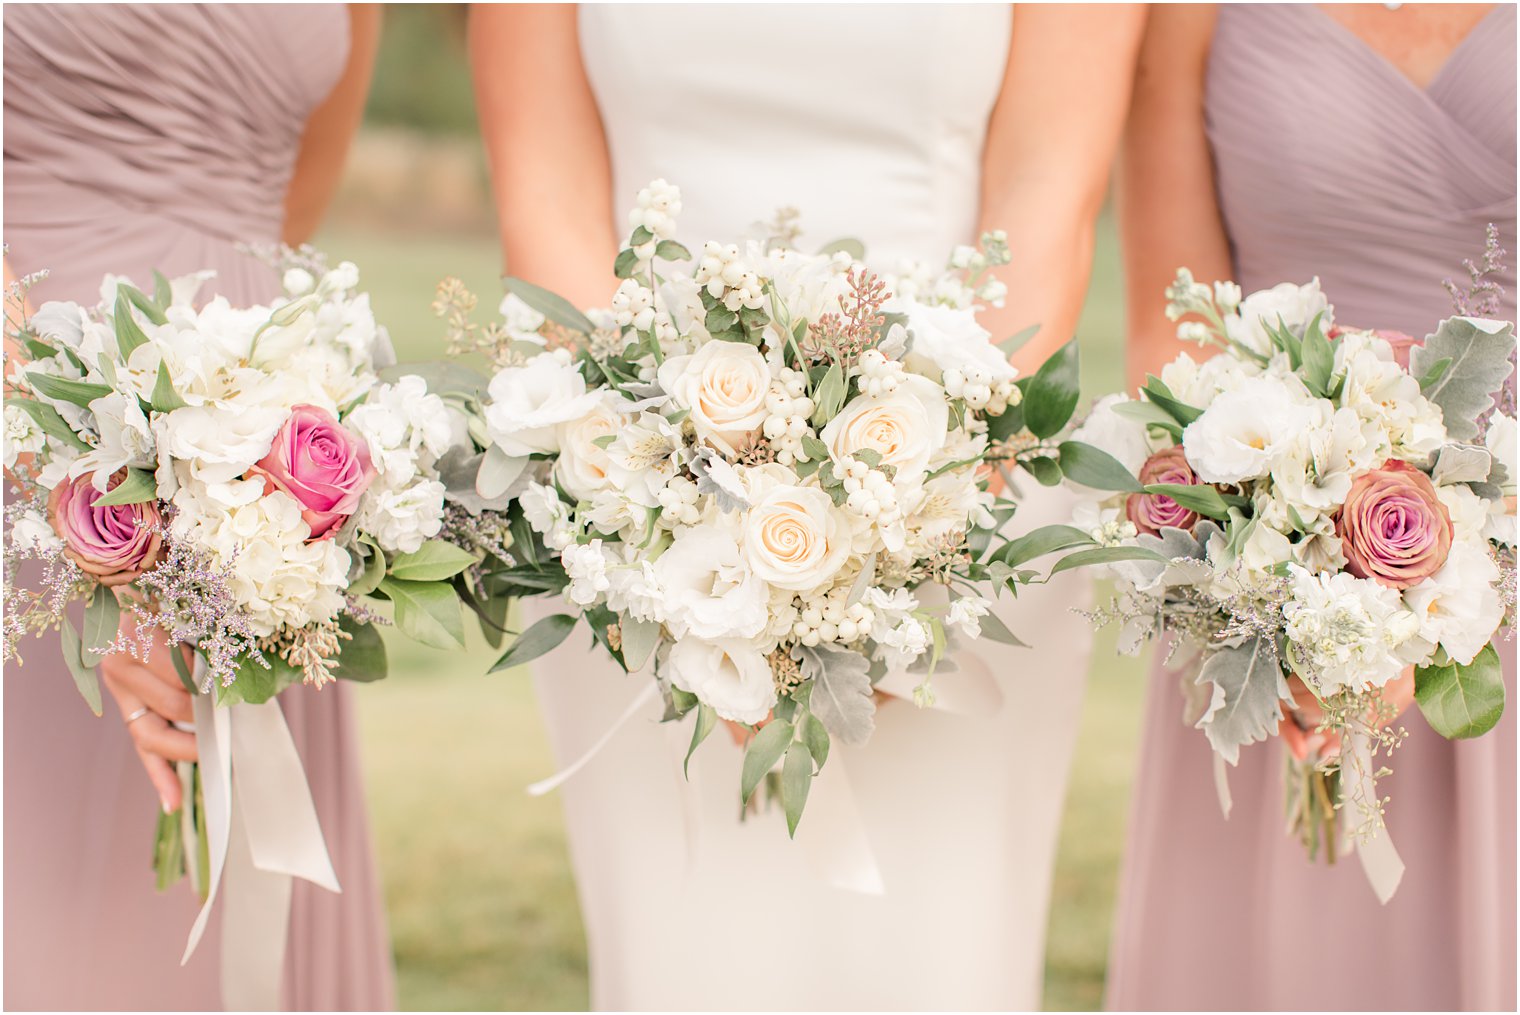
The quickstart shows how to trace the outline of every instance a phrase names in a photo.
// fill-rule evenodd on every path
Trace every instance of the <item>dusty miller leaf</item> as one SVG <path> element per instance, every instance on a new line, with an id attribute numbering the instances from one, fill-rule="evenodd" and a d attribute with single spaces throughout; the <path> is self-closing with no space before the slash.
<path id="1" fill-rule="evenodd" d="M 1503 384 L 1512 369 L 1508 358 L 1514 349 L 1513 324 L 1458 317 L 1441 322 L 1436 332 L 1411 351 L 1410 372 L 1416 377 L 1425 376 L 1440 359 L 1450 359 L 1450 365 L 1423 394 L 1441 407 L 1448 435 L 1455 440 L 1466 441 L 1477 437 L 1477 421 L 1488 413 L 1494 405 L 1493 395 Z"/>
<path id="2" fill-rule="evenodd" d="M 820 646 L 816 647 L 796 646 L 792 656 L 799 662 L 803 676 L 814 683 L 810 701 L 811 712 L 820 721 L 831 736 L 850 746 L 863 746 L 874 730 L 874 704 L 868 661 L 858 653 Z"/>
<path id="3" fill-rule="evenodd" d="M 1241 646 L 1222 648 L 1210 654 L 1194 681 L 1200 685 L 1212 685 L 1212 700 L 1196 726 L 1204 731 L 1215 751 L 1232 765 L 1238 763 L 1240 747 L 1272 737 L 1284 715 L 1279 702 L 1292 697 L 1274 651 L 1264 639 L 1256 638 Z"/>

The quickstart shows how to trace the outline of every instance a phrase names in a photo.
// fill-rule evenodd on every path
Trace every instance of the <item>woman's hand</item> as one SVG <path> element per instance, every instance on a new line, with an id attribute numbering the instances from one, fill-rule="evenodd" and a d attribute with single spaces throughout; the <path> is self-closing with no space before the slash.
<path id="1" fill-rule="evenodd" d="M 198 760 L 195 736 L 173 726 L 172 722 L 193 722 L 192 698 L 177 674 L 170 651 L 182 651 L 189 662 L 188 646 L 170 647 L 165 633 L 156 627 L 146 663 L 129 653 L 113 653 L 104 658 L 99 667 L 106 686 L 117 703 L 140 760 L 167 813 L 177 810 L 182 802 L 181 784 L 173 762 Z M 135 638 L 135 622 L 124 612 L 120 633 L 126 638 Z"/>

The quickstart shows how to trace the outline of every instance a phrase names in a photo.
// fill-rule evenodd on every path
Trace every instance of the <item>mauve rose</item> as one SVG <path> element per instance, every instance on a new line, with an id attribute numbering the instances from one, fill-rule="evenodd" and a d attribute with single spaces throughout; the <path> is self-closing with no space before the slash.
<path id="1" fill-rule="evenodd" d="M 1408 371 L 1411 352 L 1414 347 L 1423 344 L 1423 340 L 1399 331 L 1383 329 L 1372 329 L 1372 334 L 1388 342 L 1392 350 L 1395 361 L 1402 368 Z M 1327 336 L 1333 340 L 1349 329 L 1333 327 Z"/>
<path id="2" fill-rule="evenodd" d="M 1163 527 L 1173 527 L 1189 531 L 1198 519 L 1197 513 L 1180 505 L 1168 496 L 1156 494 L 1131 494 L 1126 501 L 1126 515 L 1141 533 L 1157 535 Z M 1152 454 L 1141 467 L 1138 478 L 1143 485 L 1160 484 L 1198 485 L 1199 481 L 1187 461 L 1183 446 L 1175 445 Z"/>
<path id="3" fill-rule="evenodd" d="M 260 475 L 299 503 L 313 539 L 329 537 L 357 510 L 359 500 L 376 475 L 365 441 L 342 426 L 328 411 L 311 405 L 297 405 L 276 436 L 269 454 L 250 469 L 250 475 Z"/>
<path id="4" fill-rule="evenodd" d="M 161 517 L 155 501 L 129 505 L 96 506 L 95 501 L 104 495 L 95 489 L 88 474 L 58 483 L 49 496 L 48 513 L 51 526 L 65 544 L 65 552 L 80 568 L 108 587 L 131 582 L 156 563 L 161 545 L 160 527 Z M 126 474 L 124 470 L 114 476 L 110 486 L 114 488 Z"/>
<path id="5" fill-rule="evenodd" d="M 1452 522 L 1427 475 L 1405 462 L 1391 459 L 1380 468 L 1356 478 L 1335 522 L 1347 561 L 1347 570 L 1357 577 L 1370 578 L 1386 586 L 1398 589 L 1410 588 L 1436 572 L 1445 564 L 1452 541 Z"/>

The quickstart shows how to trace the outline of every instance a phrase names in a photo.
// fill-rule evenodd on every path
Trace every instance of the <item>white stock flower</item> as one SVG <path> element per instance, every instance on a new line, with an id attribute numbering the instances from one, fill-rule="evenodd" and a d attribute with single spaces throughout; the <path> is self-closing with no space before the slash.
<path id="1" fill-rule="evenodd" d="M 885 661 L 890 669 L 898 669 L 910 665 L 927 651 L 931 641 L 929 629 L 924 623 L 916 618 L 908 617 L 895 626 L 885 631 L 876 640 L 884 652 Z"/>
<path id="2" fill-rule="evenodd" d="M 519 500 L 525 519 L 534 531 L 545 537 L 546 544 L 552 549 L 561 549 L 574 538 L 570 528 L 570 509 L 561 499 L 553 486 L 531 482 L 520 495 Z"/>
<path id="3" fill-rule="evenodd" d="M 1344 572 L 1316 576 L 1296 565 L 1290 566 L 1291 596 L 1283 611 L 1287 634 L 1300 661 L 1306 664 L 1315 687 L 1323 694 L 1381 686 L 1396 677 L 1409 664 L 1418 661 L 1419 647 L 1416 643 L 1420 625 L 1418 618 L 1406 609 L 1398 591 Z"/>
<path id="4" fill-rule="evenodd" d="M 609 586 L 606 595 L 608 608 L 617 613 L 641 621 L 664 622 L 664 593 L 651 561 L 642 557 L 627 565 L 611 569 L 608 574 Z"/>
<path id="5" fill-rule="evenodd" d="M 1501 578 L 1499 570 L 1481 543 L 1459 541 L 1453 543 L 1443 568 L 1429 578 L 1404 592 L 1404 601 L 1419 619 L 1420 637 L 1433 644 L 1439 644 L 1457 663 L 1469 664 L 1493 636 L 1505 614 L 1502 599 L 1495 585 Z"/>
<path id="6" fill-rule="evenodd" d="M 1300 393 L 1273 377 L 1244 378 L 1234 389 L 1223 393 L 1184 430 L 1183 443 L 1188 461 L 1199 478 L 1208 483 L 1236 483 L 1265 476 L 1282 457 L 1291 453 L 1305 429 L 1313 422 L 1314 412 Z"/>
<path id="7" fill-rule="evenodd" d="M 764 582 L 747 567 L 736 538 L 737 533 L 726 526 L 711 523 L 678 531 L 673 542 L 654 564 L 654 575 L 665 596 L 665 623 L 676 638 L 754 638 L 767 626 L 769 593 Z"/>
<path id="8" fill-rule="evenodd" d="M 966 595 L 956 599 L 951 603 L 944 620 L 945 626 L 963 632 L 970 640 L 981 637 L 981 619 L 989 614 L 991 605 L 987 599 L 978 595 Z"/>
<path id="9" fill-rule="evenodd" d="M 404 375 L 394 384 L 378 384 L 364 401 L 344 418 L 343 422 L 365 440 L 377 474 L 393 484 L 409 482 L 421 468 L 428 468 L 449 449 L 454 440 L 454 427 L 448 406 L 439 396 L 428 393 L 426 382 L 417 375 Z"/>
<path id="10" fill-rule="evenodd" d="M 593 410 L 602 396 L 595 392 L 588 392 L 585 380 L 565 351 L 540 353 L 523 366 L 503 368 L 490 381 L 484 415 L 488 436 L 508 456 L 558 452 L 557 438 L 559 425 Z"/>
<path id="11" fill-rule="evenodd" d="M 753 725 L 767 717 L 777 701 L 773 675 L 764 654 L 752 641 L 741 639 L 705 639 L 686 637 L 675 642 L 665 660 L 664 672 L 674 686 L 697 696 L 699 701 L 713 708 L 720 718 Z"/>
<path id="12" fill-rule="evenodd" d="M 392 553 L 413 553 L 441 531 L 445 502 L 445 487 L 438 480 L 413 478 L 394 486 L 387 482 L 376 482 L 365 492 L 355 521 L 358 529 L 374 537 L 383 549 Z"/>
<path id="13" fill-rule="evenodd" d="M 1266 328 L 1284 325 L 1297 336 L 1321 312 L 1320 328 L 1327 333 L 1331 326 L 1330 308 L 1317 277 L 1307 284 L 1281 283 L 1269 289 L 1252 293 L 1241 301 L 1236 313 L 1224 319 L 1227 335 L 1260 355 L 1270 355 L 1273 350 Z"/>
<path id="14" fill-rule="evenodd" d="M 1222 392 L 1232 389 L 1240 379 L 1258 373 L 1256 369 L 1234 356 L 1220 355 L 1207 358 L 1200 364 L 1184 352 L 1160 371 L 1160 379 L 1180 402 L 1198 408 L 1207 408 Z"/>
<path id="15" fill-rule="evenodd" d="M 46 444 L 46 435 L 29 414 L 17 405 L 12 404 L 4 407 L 4 463 L 7 470 L 14 467 L 20 454 L 34 454 L 43 450 Z"/>
<path id="16" fill-rule="evenodd" d="M 766 402 L 771 380 L 769 366 L 756 348 L 746 343 L 711 341 L 693 355 L 671 357 L 660 366 L 658 376 L 660 385 L 670 396 L 675 407 L 688 410 L 698 438 L 709 442 L 725 453 L 732 454 L 739 443 L 759 430 L 767 415 Z"/>
<path id="17" fill-rule="evenodd" d="M 570 582 L 564 593 L 569 601 L 583 608 L 591 606 L 598 602 L 612 586 L 608 576 L 608 563 L 602 539 L 593 539 L 585 544 L 572 543 L 561 550 L 561 560 Z"/>
<path id="18" fill-rule="evenodd" d="M 544 346 L 545 340 L 538 330 L 547 322 L 545 316 L 530 306 L 514 293 L 508 293 L 503 299 L 498 309 L 503 319 L 503 327 L 509 339 Z"/>

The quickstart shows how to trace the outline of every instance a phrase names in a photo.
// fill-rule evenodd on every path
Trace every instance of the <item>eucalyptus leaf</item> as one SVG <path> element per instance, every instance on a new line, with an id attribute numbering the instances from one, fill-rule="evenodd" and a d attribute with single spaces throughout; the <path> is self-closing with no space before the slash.
<path id="1" fill-rule="evenodd" d="M 496 672 L 522 664 L 544 655 L 558 647 L 575 627 L 578 618 L 568 614 L 554 614 L 541 619 L 525 630 L 487 672 Z"/>
<path id="2" fill-rule="evenodd" d="M 995 611 L 990 611 L 980 618 L 981 632 L 982 637 L 992 641 L 1017 647 L 1030 647 L 1010 630 Z"/>
<path id="3" fill-rule="evenodd" d="M 813 776 L 813 759 L 805 742 L 796 741 L 787 750 L 783 764 L 781 782 L 783 806 L 790 836 L 794 836 L 805 806 Z"/>
<path id="4" fill-rule="evenodd" d="M 1506 322 L 1483 321 L 1458 316 L 1442 322 L 1435 333 L 1427 337 L 1424 344 L 1411 349 L 1410 372 L 1417 377 L 1431 376 L 1442 358 L 1452 362 L 1424 392 L 1426 397 L 1441 407 L 1448 435 L 1452 440 L 1469 441 L 1477 436 L 1479 420 L 1488 414 L 1494 405 L 1493 394 L 1501 388 L 1511 371 L 1510 357 L 1515 348 L 1513 325 Z"/>
<path id="5" fill-rule="evenodd" d="M 661 625 L 653 621 L 637 619 L 624 614 L 620 622 L 624 660 L 630 673 L 638 671 L 647 663 L 661 640 Z"/>
<path id="6" fill-rule="evenodd" d="M 153 500 L 156 496 L 157 489 L 153 474 L 143 469 L 129 467 L 124 477 L 93 502 L 96 507 L 138 504 Z"/>
<path id="7" fill-rule="evenodd" d="M 1037 437 L 1046 438 L 1060 431 L 1071 419 L 1079 400 L 1080 367 L 1078 346 L 1074 338 L 1052 354 L 1038 369 L 1025 386 L 1022 407 L 1025 427 Z"/>
<path id="8" fill-rule="evenodd" d="M 443 540 L 433 539 L 425 542 L 417 551 L 398 555 L 390 561 L 389 574 L 395 578 L 413 581 L 442 581 L 460 573 L 477 562 L 475 555 Z"/>
<path id="9" fill-rule="evenodd" d="M 837 414 L 844 403 L 846 395 L 846 384 L 843 373 L 836 363 L 830 367 L 814 392 L 815 409 L 811 419 L 815 426 L 823 426 Z"/>
<path id="10" fill-rule="evenodd" d="M 1069 525 L 1047 525 L 1033 530 L 1011 541 L 995 554 L 993 559 L 1015 568 L 1052 552 L 1073 547 L 1094 545 L 1094 541 L 1088 533 Z"/>
<path id="11" fill-rule="evenodd" d="M 475 490 L 478 496 L 487 501 L 492 501 L 504 496 L 527 468 L 530 461 L 529 457 L 513 457 L 508 455 L 498 446 L 492 445 L 484 454 L 475 483 Z"/>
<path id="12" fill-rule="evenodd" d="M 695 751 L 717 725 L 717 715 L 711 706 L 704 704 L 699 704 L 696 709 L 697 713 L 695 720 L 692 739 L 683 763 L 683 773 L 689 780 L 689 762 Z"/>
<path id="13" fill-rule="evenodd" d="M 1143 487 L 1144 493 L 1168 497 L 1182 507 L 1200 514 L 1213 518 L 1228 518 L 1229 504 L 1215 487 L 1205 484 L 1150 484 Z"/>
<path id="14" fill-rule="evenodd" d="M 1174 439 L 1180 440 L 1182 433 L 1182 427 L 1171 413 L 1153 401 L 1141 399 L 1128 399 L 1113 403 L 1110 408 L 1116 415 L 1143 423 L 1149 426 L 1159 427 L 1172 435 Z"/>
<path id="15" fill-rule="evenodd" d="M 1196 726 L 1204 731 L 1215 751 L 1231 765 L 1238 764 L 1240 747 L 1272 737 L 1283 717 L 1282 701 L 1291 701 L 1291 693 L 1274 652 L 1264 639 L 1256 638 L 1239 647 L 1224 647 L 1210 653 L 1194 680 L 1196 685 L 1210 689 L 1210 702 Z"/>
<path id="16" fill-rule="evenodd" d="M 872 683 L 868 674 L 869 662 L 857 653 L 821 646 L 814 647 L 798 646 L 793 649 L 793 656 L 798 660 L 804 677 L 813 681 L 810 704 L 813 715 L 823 724 L 831 736 L 850 746 L 860 746 L 867 741 L 874 730 L 874 704 Z"/>
<path id="17" fill-rule="evenodd" d="M 391 600 L 395 607 L 395 623 L 404 633 L 428 646 L 448 650 L 464 647 L 463 619 L 460 600 L 452 586 L 439 582 L 418 582 L 386 577 L 380 583 L 377 591 Z"/>
<path id="18" fill-rule="evenodd" d="M 1449 739 L 1466 739 L 1478 736 L 1491 730 L 1502 716 L 1505 704 L 1505 689 L 1499 657 L 1493 645 L 1488 643 L 1468 665 L 1462 665 L 1452 661 L 1444 665 L 1416 668 L 1415 699 L 1430 726 L 1440 735 Z"/>
<path id="19" fill-rule="evenodd" d="M 1041 485 L 1049 487 L 1057 486 L 1062 482 L 1063 474 L 1059 463 L 1055 458 L 1047 456 L 1036 456 L 1019 461 L 1020 466 L 1034 477 Z"/>
<path id="20" fill-rule="evenodd" d="M 760 729 L 750 742 L 743 759 L 741 780 L 742 800 L 747 803 L 760 782 L 782 757 L 792 740 L 794 728 L 789 722 L 774 720 Z"/>
<path id="21" fill-rule="evenodd" d="M 1022 329 L 1008 338 L 997 343 L 997 348 L 1006 356 L 1011 356 L 1030 341 L 1039 332 L 1041 325 L 1035 324 Z"/>
<path id="22" fill-rule="evenodd" d="M 112 590 L 104 586 L 97 586 L 94 593 L 84 611 L 81 652 L 81 660 L 97 665 L 100 657 L 106 654 L 117 638 L 121 614 L 120 604 Z"/>
<path id="23" fill-rule="evenodd" d="M 1124 561 L 1144 561 L 1165 563 L 1169 560 L 1155 551 L 1142 546 L 1109 546 L 1079 550 L 1062 558 L 1052 567 L 1048 577 L 1079 567 L 1105 564 Z"/>
<path id="24" fill-rule="evenodd" d="M 1143 486 L 1128 467 L 1106 452 L 1092 445 L 1076 441 L 1065 441 L 1058 446 L 1058 460 L 1061 470 L 1066 478 L 1087 487 L 1099 490 L 1110 491 L 1141 492 Z"/>
<path id="25" fill-rule="evenodd" d="M 801 722 L 801 739 L 806 744 L 816 766 L 821 770 L 829 755 L 831 743 L 829 734 L 826 728 L 818 718 L 810 713 L 804 713 Z"/>
<path id="26" fill-rule="evenodd" d="M 350 581 L 347 591 L 349 595 L 357 597 L 370 595 L 377 589 L 386 572 L 387 564 L 384 552 L 373 540 L 366 536 L 359 536 L 359 544 L 369 550 L 364 558 L 363 568 L 357 576 Z"/>
<path id="27" fill-rule="evenodd" d="M 82 658 L 82 646 L 79 634 L 75 630 L 71 621 L 65 618 L 60 625 L 60 632 L 62 655 L 79 691 L 96 717 L 102 715 L 101 692 L 97 673 L 94 668 L 85 664 Z"/>
<path id="28" fill-rule="evenodd" d="M 595 331 L 595 325 L 564 298 L 548 290 L 518 278 L 510 276 L 504 279 L 504 285 L 508 292 L 515 294 L 532 308 L 550 320 L 574 331 L 587 335 Z"/>

